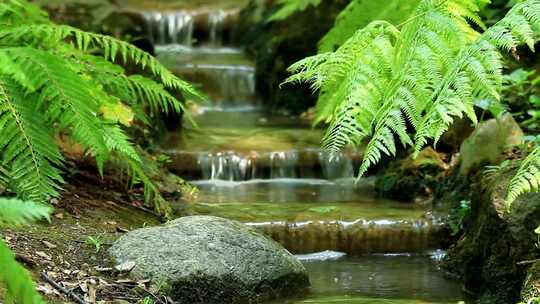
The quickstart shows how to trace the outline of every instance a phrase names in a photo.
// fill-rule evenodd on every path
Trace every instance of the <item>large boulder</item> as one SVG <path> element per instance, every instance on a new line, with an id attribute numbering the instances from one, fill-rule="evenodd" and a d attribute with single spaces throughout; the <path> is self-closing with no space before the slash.
<path id="1" fill-rule="evenodd" d="M 504 152 L 513 146 L 518 145 L 522 143 L 524 134 L 520 127 L 511 114 L 508 113 L 497 119 L 491 119 L 479 124 L 477 128 L 463 143 L 460 149 L 461 161 L 460 173 L 467 174 L 476 168 L 482 165 L 497 163 L 502 157 Z"/>
<path id="2" fill-rule="evenodd" d="M 136 264 L 129 274 L 135 279 L 151 279 L 154 285 L 161 285 L 162 290 L 179 303 L 256 303 L 269 299 L 291 295 L 309 286 L 309 281 L 305 268 L 295 257 L 277 243 L 247 226 L 238 222 L 211 216 L 188 216 L 170 222 L 162 226 L 135 230 L 120 238 L 110 249 L 111 255 L 118 264 Z"/>

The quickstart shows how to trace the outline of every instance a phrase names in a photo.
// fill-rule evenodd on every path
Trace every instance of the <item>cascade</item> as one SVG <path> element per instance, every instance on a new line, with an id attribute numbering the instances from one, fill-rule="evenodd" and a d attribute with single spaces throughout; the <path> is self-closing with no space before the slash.
<path id="1" fill-rule="evenodd" d="M 183 11 L 178 11 L 176 12 L 146 12 L 143 14 L 147 22 L 150 33 L 150 37 L 155 44 L 181 44 L 186 46 L 190 46 L 192 45 L 194 30 L 194 17 L 191 13 Z"/>
<path id="2" fill-rule="evenodd" d="M 354 178 L 354 167 L 357 166 L 359 158 L 357 154 L 343 152 L 331 154 L 323 150 L 310 148 L 310 149 L 264 152 L 242 152 L 236 151 L 200 152 L 185 152 L 172 150 L 168 152 L 172 159 L 169 168 L 180 175 L 195 180 L 212 180 L 245 181 L 253 179 L 272 179 L 287 178 L 337 180 Z"/>
<path id="3" fill-rule="evenodd" d="M 226 15 L 226 12 L 222 10 L 216 10 L 218 11 L 213 11 L 209 13 L 208 21 L 209 31 L 209 37 L 210 45 L 214 47 L 218 47 L 222 45 L 223 39 L 223 35 L 224 23 Z"/>
<path id="4" fill-rule="evenodd" d="M 297 176 L 295 169 L 298 161 L 298 154 L 294 151 L 288 151 L 286 152 L 272 152 L 269 154 L 270 166 L 270 178 L 296 178 Z"/>
<path id="5" fill-rule="evenodd" d="M 421 289 L 424 299 L 446 298 L 455 300 L 454 295 L 459 294 L 459 287 L 454 285 L 449 292 L 445 281 L 434 273 L 425 254 L 440 248 L 446 232 L 439 217 L 432 214 L 431 206 L 402 203 L 381 199 L 375 195 L 373 178 L 366 178 L 354 183 L 362 152 L 349 150 L 338 153 L 330 153 L 319 148 L 323 132 L 298 118 L 282 114 L 268 114 L 263 111 L 257 97 L 254 65 L 238 47 L 231 46 L 227 39 L 231 13 L 220 8 L 207 11 L 146 12 L 145 16 L 160 60 L 176 74 L 197 85 L 208 97 L 210 103 L 197 105 L 192 110 L 197 127 L 186 121 L 181 134 L 173 132 L 165 137 L 162 150 L 170 157 L 169 169 L 196 185 L 199 190 L 196 202 L 188 205 L 191 213 L 218 216 L 238 220 L 266 234 L 300 257 L 314 276 L 316 289 L 323 291 L 331 285 L 340 292 L 355 293 L 359 290 L 375 297 L 382 295 L 399 296 L 399 290 L 407 287 L 415 298 Z M 375 263 L 368 269 L 385 274 L 380 278 L 353 278 L 352 274 L 342 269 L 344 264 L 365 273 L 365 260 Z M 417 265 L 415 274 L 428 280 L 407 280 L 406 262 Z M 349 298 L 329 297 L 328 302 L 352 303 Z M 392 271 L 395 261 L 399 261 L 400 271 Z M 384 279 L 391 280 L 392 288 L 386 286 Z M 336 277 L 327 277 L 329 272 Z"/>
<path id="6" fill-rule="evenodd" d="M 318 154 L 324 176 L 328 179 L 353 178 L 354 176 L 354 162 L 352 158 L 348 155 L 344 153 L 330 153 L 322 151 Z"/>

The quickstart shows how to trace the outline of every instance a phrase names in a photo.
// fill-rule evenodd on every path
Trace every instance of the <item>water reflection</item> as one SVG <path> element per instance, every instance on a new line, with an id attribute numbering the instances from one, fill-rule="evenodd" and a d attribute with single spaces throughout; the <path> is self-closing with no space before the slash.
<path id="1" fill-rule="evenodd" d="M 316 303 L 324 304 L 337 303 L 360 304 L 397 304 L 458 303 L 465 298 L 458 283 L 444 277 L 429 257 L 420 255 L 401 256 L 369 255 L 368 256 L 348 257 L 331 261 L 315 261 L 303 262 L 309 273 L 312 285 L 309 295 L 302 299 L 283 301 L 278 302 L 283 304 Z"/>

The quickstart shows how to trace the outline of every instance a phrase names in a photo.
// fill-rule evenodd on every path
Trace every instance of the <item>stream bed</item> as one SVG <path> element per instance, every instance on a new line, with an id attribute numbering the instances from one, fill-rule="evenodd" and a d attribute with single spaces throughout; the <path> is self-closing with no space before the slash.
<path id="1" fill-rule="evenodd" d="M 466 298 L 457 282 L 448 279 L 437 269 L 434 259 L 441 252 L 435 252 L 430 254 L 419 255 L 403 254 L 398 255 L 386 254 L 359 256 L 346 256 L 336 259 L 303 261 L 309 273 L 312 286 L 309 293 L 303 297 L 286 301 L 279 301 L 274 303 L 292 304 L 309 303 L 326 304 L 337 303 L 360 304 L 422 304 L 433 303 L 442 304 L 459 303 Z"/>
<path id="2" fill-rule="evenodd" d="M 185 121 L 182 131 L 172 132 L 163 139 L 162 149 L 170 158 L 170 169 L 187 179 L 199 188 L 198 199 L 188 203 L 190 213 L 212 215 L 238 220 L 258 229 L 278 242 L 302 260 L 308 270 L 312 285 L 307 294 L 274 303 L 292 304 L 307 303 L 390 304 L 465 303 L 459 283 L 448 279 L 437 269 L 436 262 L 446 235 L 442 223 L 443 216 L 434 211 L 430 202 L 398 202 L 376 198 L 372 179 L 364 179 L 357 185 L 354 180 L 361 152 L 352 150 L 332 155 L 320 149 L 322 130 L 310 127 L 310 122 L 285 114 L 267 113 L 257 97 L 254 66 L 238 46 L 230 45 L 225 32 L 238 9 L 220 12 L 206 6 L 204 14 L 191 9 L 159 12 L 155 10 L 141 12 L 147 20 L 153 39 L 157 44 L 158 58 L 178 75 L 196 84 L 209 96 L 210 102 L 192 107 L 193 122 Z"/>

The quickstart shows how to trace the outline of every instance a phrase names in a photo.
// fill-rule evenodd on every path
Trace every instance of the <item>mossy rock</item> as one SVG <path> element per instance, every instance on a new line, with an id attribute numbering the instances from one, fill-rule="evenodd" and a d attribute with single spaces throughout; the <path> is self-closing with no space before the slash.
<path id="1" fill-rule="evenodd" d="M 519 125 L 514 119 L 511 114 L 508 113 L 497 119 L 491 119 L 479 124 L 475 131 L 464 141 L 460 149 L 461 161 L 460 173 L 466 175 L 483 165 L 490 164 L 496 164 L 501 160 L 503 153 L 512 147 L 522 143 L 524 134 Z"/>
<path id="2" fill-rule="evenodd" d="M 458 241 L 448 252 L 448 257 L 443 267 L 461 277 L 467 290 L 477 295 L 480 299 L 480 303 L 506 304 L 519 302 L 522 286 L 526 279 L 528 267 L 519 262 L 526 260 L 533 260 L 538 256 L 537 237 L 534 232 L 540 218 L 540 194 L 532 193 L 523 195 L 516 200 L 509 210 L 505 202 L 509 181 L 515 173 L 516 169 L 509 169 L 494 176 L 479 175 L 471 186 L 472 192 L 470 219 L 466 227 L 464 235 Z"/>
<path id="3" fill-rule="evenodd" d="M 149 278 L 155 286 L 162 286 L 162 290 L 178 303 L 203 303 L 207 304 L 220 303 L 255 303 L 296 293 L 309 286 L 309 281 L 305 268 L 295 257 L 277 243 L 253 229 L 238 222 L 211 216 L 189 216 L 172 221 L 162 226 L 135 230 L 120 238 L 110 249 L 111 256 L 120 264 L 131 261 L 136 263 L 130 274 L 135 280 Z"/>
<path id="4" fill-rule="evenodd" d="M 448 165 L 443 161 L 441 154 L 428 147 L 420 152 L 417 157 L 410 156 L 392 162 L 382 173 L 377 176 L 375 187 L 376 192 L 379 196 L 408 202 L 419 196 L 429 196 L 439 180 L 439 176 L 448 169 Z"/>

